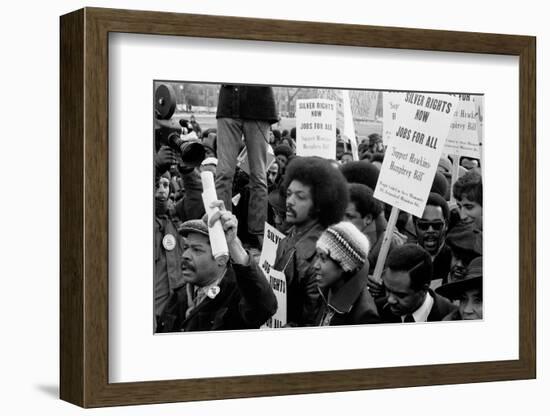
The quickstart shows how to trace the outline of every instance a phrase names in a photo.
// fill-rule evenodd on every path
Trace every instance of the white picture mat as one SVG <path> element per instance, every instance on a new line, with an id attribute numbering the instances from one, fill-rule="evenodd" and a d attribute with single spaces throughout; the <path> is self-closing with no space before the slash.
<path id="1" fill-rule="evenodd" d="M 518 103 L 519 64 L 517 57 L 294 44 L 122 34 L 111 34 L 109 41 L 110 84 L 109 123 L 109 382 L 123 382 L 293 372 L 517 359 L 518 353 L 519 178 L 518 137 L 519 120 Z M 359 327 L 310 328 L 264 331 L 240 331 L 153 335 L 153 225 L 153 162 L 153 79 L 180 80 L 202 82 L 223 82 L 432 91 L 485 93 L 484 187 L 484 321 L 400 325 L 375 325 Z"/>

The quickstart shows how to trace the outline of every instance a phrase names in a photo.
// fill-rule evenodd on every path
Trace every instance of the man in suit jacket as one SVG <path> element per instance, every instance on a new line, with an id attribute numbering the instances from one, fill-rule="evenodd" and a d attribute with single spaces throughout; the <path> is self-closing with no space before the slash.
<path id="1" fill-rule="evenodd" d="M 181 258 L 181 273 L 185 284 L 174 292 L 157 324 L 157 332 L 198 331 L 245 329 L 258 328 L 277 311 L 277 302 L 273 291 L 254 260 L 243 247 L 236 235 L 238 223 L 235 216 L 224 209 L 222 200 L 217 202 L 220 211 L 210 217 L 210 223 L 220 220 L 224 229 L 231 260 L 214 258 L 210 244 L 207 224 L 201 220 L 192 220 L 184 222 L 178 231 L 184 236 L 183 250 Z"/>
<path id="2" fill-rule="evenodd" d="M 429 287 L 433 271 L 431 256 L 425 249 L 415 244 L 406 244 L 394 249 L 387 258 L 387 267 L 382 276 L 387 296 L 386 301 L 380 312 L 380 316 L 383 322 L 389 323 L 402 322 L 421 322 L 440 321 L 446 316 L 457 308 L 447 299 L 433 292 Z"/>

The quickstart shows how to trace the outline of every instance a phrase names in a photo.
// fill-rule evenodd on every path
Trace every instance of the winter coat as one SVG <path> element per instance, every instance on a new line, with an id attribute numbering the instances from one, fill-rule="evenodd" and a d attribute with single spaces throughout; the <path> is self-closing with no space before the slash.
<path id="1" fill-rule="evenodd" d="M 275 99 L 272 87 L 258 86 L 235 85 L 223 84 L 220 88 L 216 118 L 228 118 L 252 120 L 260 120 L 267 121 L 272 124 L 278 121 Z"/>
<path id="2" fill-rule="evenodd" d="M 229 264 L 224 276 L 218 285 L 220 290 L 214 298 L 207 297 L 186 316 L 188 307 L 187 284 L 175 291 L 157 325 L 157 332 L 202 331 L 248 329 L 257 329 L 269 319 L 277 310 L 277 302 L 273 291 L 255 261 L 251 258 L 251 264 L 247 266 Z"/>
<path id="3" fill-rule="evenodd" d="M 291 228 L 287 237 L 280 242 L 277 252 L 274 269 L 284 272 L 287 284 L 287 326 L 313 326 L 319 306 L 318 302 L 319 294 L 318 287 L 313 268 L 314 259 L 316 254 L 316 243 L 324 229 L 320 223 L 316 222 L 298 234 L 295 227 Z"/>
<path id="4" fill-rule="evenodd" d="M 323 290 L 319 289 L 320 296 L 319 300 L 320 306 L 315 321 L 315 325 L 347 325 L 379 323 L 380 319 L 378 313 L 375 303 L 367 288 L 367 281 L 369 266 L 367 263 L 363 268 L 354 275 L 334 294 L 329 294 L 328 289 Z"/>

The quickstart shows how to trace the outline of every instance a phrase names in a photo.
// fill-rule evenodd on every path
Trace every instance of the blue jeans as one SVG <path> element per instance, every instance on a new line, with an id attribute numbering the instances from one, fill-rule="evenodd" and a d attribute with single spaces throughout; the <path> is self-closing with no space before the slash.
<path id="1" fill-rule="evenodd" d="M 225 118 L 217 118 L 217 154 L 218 162 L 216 174 L 216 189 L 218 198 L 224 202 L 226 209 L 232 210 L 232 186 L 241 142 L 243 135 L 248 154 L 250 169 L 250 197 L 248 203 L 248 233 L 263 236 L 265 222 L 267 218 L 267 180 L 266 176 L 267 150 L 267 141 L 270 124 L 266 121 Z"/>

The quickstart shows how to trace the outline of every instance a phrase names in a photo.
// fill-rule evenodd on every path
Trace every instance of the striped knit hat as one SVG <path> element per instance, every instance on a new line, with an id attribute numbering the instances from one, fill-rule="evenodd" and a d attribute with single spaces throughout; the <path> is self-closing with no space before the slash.
<path id="1" fill-rule="evenodd" d="M 336 262 L 346 272 L 350 272 L 362 268 L 366 261 L 370 246 L 368 239 L 357 227 L 350 222 L 343 221 L 327 228 L 321 235 L 316 244 L 317 249 L 323 252 Z"/>

